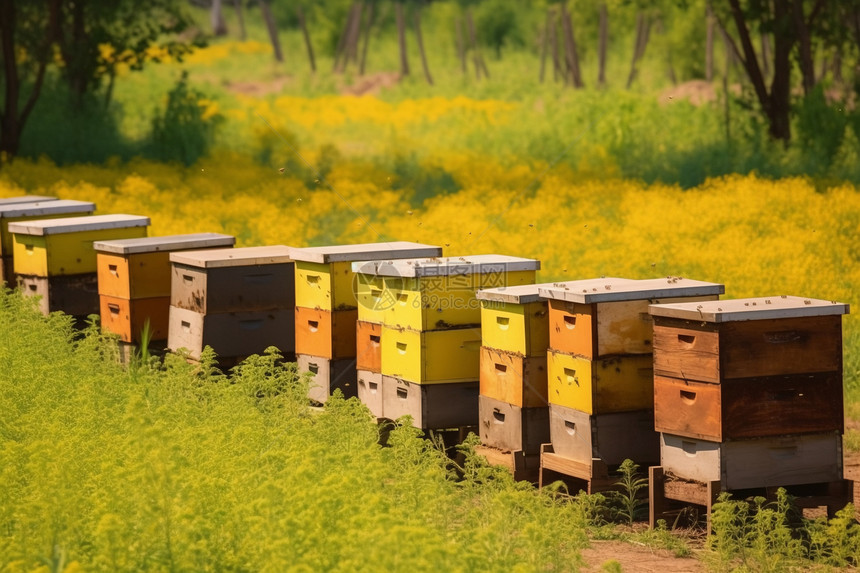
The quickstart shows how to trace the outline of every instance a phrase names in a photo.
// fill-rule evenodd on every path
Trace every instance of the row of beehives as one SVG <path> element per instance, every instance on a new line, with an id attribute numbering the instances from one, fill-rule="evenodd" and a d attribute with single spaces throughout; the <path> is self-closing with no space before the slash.
<path id="1" fill-rule="evenodd" d="M 587 466 L 596 459 L 613 466 L 626 456 L 647 463 L 661 458 L 665 467 L 679 475 L 702 481 L 715 476 L 733 488 L 766 480 L 780 485 L 841 475 L 842 383 L 840 314 L 848 311 L 845 305 L 784 297 L 742 301 L 715 301 L 723 287 L 685 280 L 630 281 L 611 279 L 534 286 L 537 261 L 498 256 L 413 260 L 441 255 L 439 247 L 402 243 L 295 249 L 286 247 L 198 250 L 232 244 L 232 237 L 208 235 L 145 238 L 147 218 L 120 215 L 25 221 L 29 217 L 92 213 L 93 204 L 58 201 L 4 208 L 14 240 L 15 272 L 26 291 L 43 295 L 43 308 L 84 315 L 100 307 L 104 325 L 131 342 L 147 318 L 153 340 L 167 336 L 170 349 L 187 348 L 195 356 L 208 344 L 224 357 L 241 357 L 276 345 L 289 355 L 294 347 L 301 366 L 313 371 L 318 384 L 311 397 L 321 402 L 335 387 L 360 398 L 382 418 L 411 414 L 420 428 L 481 425 L 484 441 L 503 449 L 520 449 L 531 455 L 548 435 L 556 454 Z"/>

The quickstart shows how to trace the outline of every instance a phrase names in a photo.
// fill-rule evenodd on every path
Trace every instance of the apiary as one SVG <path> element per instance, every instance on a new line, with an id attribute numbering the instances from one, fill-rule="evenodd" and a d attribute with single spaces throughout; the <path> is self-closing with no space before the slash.
<path id="1" fill-rule="evenodd" d="M 397 377 L 382 375 L 383 413 L 386 418 L 395 420 L 406 415 L 411 415 L 415 427 L 423 429 L 440 429 L 478 426 L 478 381 L 441 384 L 417 384 Z"/>
<path id="2" fill-rule="evenodd" d="M 340 390 L 346 398 L 358 396 L 357 373 L 354 359 L 350 358 L 344 359 L 333 359 L 303 354 L 297 354 L 297 362 L 299 371 L 303 373 L 308 372 L 311 376 L 311 385 L 309 389 L 308 398 L 317 403 L 322 404 L 326 403 L 330 395 L 336 390 Z"/>
<path id="3" fill-rule="evenodd" d="M 122 342 L 139 344 L 141 332 L 145 323 L 149 323 L 150 340 L 156 341 L 167 340 L 171 285 L 170 252 L 232 247 L 236 240 L 232 236 L 214 233 L 191 234 L 102 241 L 94 242 L 94 248 L 97 254 L 97 267 L 100 308 L 103 329 L 119 335 Z"/>

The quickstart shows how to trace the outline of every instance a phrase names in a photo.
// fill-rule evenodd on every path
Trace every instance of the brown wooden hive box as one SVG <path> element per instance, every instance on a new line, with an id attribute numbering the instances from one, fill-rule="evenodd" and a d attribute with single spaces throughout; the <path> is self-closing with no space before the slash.
<path id="1" fill-rule="evenodd" d="M 482 347 L 480 355 L 480 383 L 481 395 L 523 408 L 544 407 L 548 406 L 547 391 L 547 356 L 524 356 Z"/>
<path id="2" fill-rule="evenodd" d="M 295 323 L 296 353 L 332 359 L 354 358 L 356 353 L 356 335 L 357 309 L 338 310 L 332 311 L 295 307 Z"/>
<path id="3" fill-rule="evenodd" d="M 315 402 L 324 404 L 335 390 L 341 390 L 345 398 L 358 397 L 357 378 L 357 372 L 355 368 L 355 360 L 351 358 L 331 360 L 327 358 L 302 354 L 297 354 L 297 365 L 300 373 L 311 372 L 311 385 L 308 392 L 308 397 Z"/>
<path id="4" fill-rule="evenodd" d="M 384 417 L 383 399 L 382 390 L 382 374 L 378 372 L 372 372 L 365 370 L 357 370 L 357 394 L 360 401 L 367 406 L 373 416 L 380 418 Z"/>
<path id="5" fill-rule="evenodd" d="M 478 422 L 478 407 L 479 385 L 477 381 L 456 383 L 426 385 L 413 383 L 391 376 L 383 376 L 383 410 L 386 417 L 394 420 L 409 414 L 413 420 L 413 426 L 422 429 L 443 429 L 468 426 L 476 426 Z"/>
<path id="6" fill-rule="evenodd" d="M 548 406 L 524 408 L 481 395 L 479 399 L 479 431 L 482 444 L 507 452 L 516 451 L 521 451 L 527 454 L 539 454 L 541 444 L 548 443 L 550 438 L 549 425 L 549 410 Z"/>
<path id="7" fill-rule="evenodd" d="M 381 342 L 382 324 L 362 321 L 357 321 L 356 326 L 356 361 L 357 369 L 372 372 L 381 373 L 381 363 L 382 359 Z"/>

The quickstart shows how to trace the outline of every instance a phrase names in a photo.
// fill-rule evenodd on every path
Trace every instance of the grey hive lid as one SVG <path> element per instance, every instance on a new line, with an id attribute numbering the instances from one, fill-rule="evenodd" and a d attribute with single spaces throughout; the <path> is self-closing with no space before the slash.
<path id="1" fill-rule="evenodd" d="M 298 248 L 294 249 L 293 258 L 297 261 L 316 263 L 325 263 L 359 261 L 428 257 L 440 256 L 442 252 L 441 247 L 411 242 L 395 241 L 397 242 L 387 242 L 345 245 L 336 245 L 316 247 Z"/>
<path id="2" fill-rule="evenodd" d="M 34 217 L 63 214 L 75 214 L 86 213 L 95 211 L 96 207 L 95 203 L 90 202 L 71 200 L 47 200 L 45 201 L 39 201 L 25 202 L 6 205 L 0 203 L 0 217 L 4 218 L 25 217 Z"/>
<path id="3" fill-rule="evenodd" d="M 558 283 L 548 288 L 542 286 L 539 290 L 541 296 L 549 299 L 586 304 L 596 303 L 654 299 L 685 296 L 696 296 L 719 295 L 725 292 L 725 285 L 675 277 L 638 280 L 608 277 L 597 279 L 591 279 Z"/>
<path id="4" fill-rule="evenodd" d="M 419 277 L 454 276 L 477 274 L 504 273 L 518 271 L 540 270 L 540 260 L 493 254 L 462 257 L 428 258 L 381 261 L 362 261 L 353 263 L 352 268 L 354 272 L 380 276 L 403 277 Z"/>
<path id="5" fill-rule="evenodd" d="M 524 304 L 541 301 L 542 298 L 539 293 L 539 288 L 552 286 L 554 283 L 542 283 L 544 284 L 521 285 L 478 290 L 475 297 L 480 300 L 516 304 Z"/>
<path id="6" fill-rule="evenodd" d="M 10 222 L 8 226 L 10 233 L 42 236 L 60 234 L 113 229 L 135 227 L 147 227 L 150 223 L 149 217 L 123 214 L 110 214 L 106 215 L 37 220 Z"/>
<path id="7" fill-rule="evenodd" d="M 705 322 L 719 323 L 737 321 L 837 315 L 849 314 L 849 305 L 844 303 L 784 295 L 780 296 L 763 297 L 717 301 L 659 304 L 649 305 L 649 312 L 654 316 L 687 319 Z"/>
<path id="8" fill-rule="evenodd" d="M 190 250 L 220 247 L 229 247 L 235 244 L 235 237 L 228 235 L 216 233 L 197 233 L 195 234 L 186 234 L 100 241 L 94 242 L 94 250 L 101 252 L 125 255 L 165 251 Z"/>
<path id="9" fill-rule="evenodd" d="M 171 263 L 202 268 L 219 268 L 289 263 L 293 261 L 291 254 L 295 249 L 291 247 L 280 245 L 274 246 L 263 246 L 236 248 L 215 249 L 199 251 L 181 251 L 170 253 L 170 259 Z"/>
<path id="10" fill-rule="evenodd" d="M 56 201 L 57 197 L 34 195 L 26 195 L 22 196 L 5 198 L 0 198 L 0 207 L 23 203 L 41 202 L 43 203 L 51 201 Z"/>

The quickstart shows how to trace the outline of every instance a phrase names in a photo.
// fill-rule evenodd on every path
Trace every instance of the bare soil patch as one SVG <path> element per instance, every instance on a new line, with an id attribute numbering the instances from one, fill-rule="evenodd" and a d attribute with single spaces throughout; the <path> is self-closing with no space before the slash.
<path id="1" fill-rule="evenodd" d="M 343 95 L 350 95 L 357 96 L 370 95 L 374 96 L 379 94 L 384 89 L 394 87 L 399 83 L 401 78 L 399 73 L 393 72 L 380 72 L 378 73 L 356 77 L 352 84 L 343 86 L 339 89 Z"/>
<path id="2" fill-rule="evenodd" d="M 289 82 L 290 78 L 285 76 L 281 76 L 268 81 L 238 82 L 226 82 L 225 88 L 234 93 L 255 97 L 260 97 L 275 93 L 280 93 Z"/>
<path id="3" fill-rule="evenodd" d="M 694 557 L 677 558 L 670 550 L 654 549 L 621 541 L 598 541 L 592 540 L 590 548 L 583 550 L 582 555 L 586 564 L 582 571 L 588 573 L 596 573 L 601 571 L 604 564 L 610 561 L 616 561 L 624 572 L 665 573 L 697 573 L 706 571 L 704 564 Z"/>

